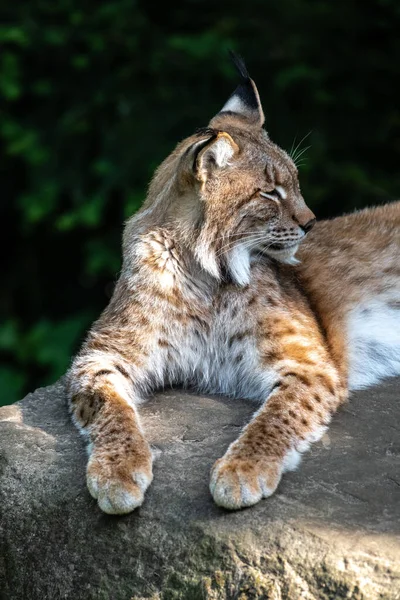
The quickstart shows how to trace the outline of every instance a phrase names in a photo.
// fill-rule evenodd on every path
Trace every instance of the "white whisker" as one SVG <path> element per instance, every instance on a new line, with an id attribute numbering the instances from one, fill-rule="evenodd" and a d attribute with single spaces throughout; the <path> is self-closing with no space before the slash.
<path id="1" fill-rule="evenodd" d="M 298 159 L 312 146 L 310 145 L 306 147 L 299 151 L 293 159 L 294 163 L 297 164 Z"/>
<path id="2" fill-rule="evenodd" d="M 253 238 L 257 239 L 258 235 L 262 239 L 266 234 L 262 232 L 248 232 L 245 234 L 242 233 L 243 239 L 238 241 L 239 240 L 231 240 L 226 244 L 219 248 L 216 254 L 218 256 L 228 249 L 239 243 L 243 244 L 244 247 L 250 247 L 253 242 Z"/>
<path id="3" fill-rule="evenodd" d="M 292 154 L 294 150 L 294 145 L 296 142 L 297 136 L 297 132 L 293 140 L 289 153 L 288 153 L 291 158 L 292 158 Z"/>
<path id="4" fill-rule="evenodd" d="M 296 146 L 292 153 L 290 155 L 293 161 L 295 161 L 295 160 L 294 156 L 296 155 L 296 151 L 301 147 L 301 145 L 306 138 L 312 133 L 312 130 L 310 130 L 300 141 Z"/>

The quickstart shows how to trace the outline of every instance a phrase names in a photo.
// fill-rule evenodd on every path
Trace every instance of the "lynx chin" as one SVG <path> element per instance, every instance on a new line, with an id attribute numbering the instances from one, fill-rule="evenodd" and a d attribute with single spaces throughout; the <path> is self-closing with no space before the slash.
<path id="1" fill-rule="evenodd" d="M 301 196 L 296 165 L 290 156 L 273 142 L 263 128 L 264 117 L 257 89 L 239 58 L 240 85 L 208 126 L 181 142 L 156 171 L 143 206 L 126 224 L 123 239 L 123 266 L 110 303 L 93 326 L 67 374 L 68 399 L 73 421 L 88 441 L 87 486 L 105 513 L 124 514 L 141 505 L 152 478 L 152 453 L 140 425 L 139 404 L 156 388 L 166 385 L 184 385 L 198 391 L 251 399 L 258 404 L 253 418 L 213 467 L 210 479 L 210 491 L 217 505 L 236 510 L 256 503 L 274 493 L 283 474 L 298 467 L 302 453 L 324 433 L 335 410 L 347 399 L 349 389 L 362 388 L 400 371 L 400 202 L 319 223 Z"/>

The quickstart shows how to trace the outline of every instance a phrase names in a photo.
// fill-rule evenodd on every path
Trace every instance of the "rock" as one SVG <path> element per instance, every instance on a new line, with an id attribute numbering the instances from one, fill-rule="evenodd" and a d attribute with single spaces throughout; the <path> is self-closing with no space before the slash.
<path id="1" fill-rule="evenodd" d="M 250 509 L 232 513 L 214 506 L 208 490 L 208 474 L 215 459 L 220 457 L 254 410 L 253 404 L 220 398 L 201 397 L 171 390 L 149 401 L 141 410 L 148 437 L 160 452 L 155 464 L 155 478 L 142 507 L 127 517 L 113 517 L 102 514 L 85 488 L 85 452 L 82 440 L 68 419 L 62 381 L 31 394 L 18 404 L 0 409 L 0 600 L 157 600 L 214 600 L 231 599 L 318 600 L 322 599 L 389 600 L 400 599 L 400 424 L 399 381 L 392 380 L 381 387 L 354 395 L 351 402 L 337 415 L 328 434 L 305 456 L 300 470 L 285 476 L 275 496 Z"/>

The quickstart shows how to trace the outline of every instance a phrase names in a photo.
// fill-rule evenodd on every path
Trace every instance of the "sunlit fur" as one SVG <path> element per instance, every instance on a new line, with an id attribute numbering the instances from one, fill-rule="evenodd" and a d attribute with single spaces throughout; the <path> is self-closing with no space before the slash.
<path id="1" fill-rule="evenodd" d="M 399 370 L 399 333 L 390 335 L 390 349 L 378 327 L 382 318 L 386 328 L 396 327 L 399 291 L 398 247 L 399 205 L 319 224 L 307 237 L 298 267 L 295 253 L 315 218 L 301 196 L 296 168 L 290 156 L 271 141 L 262 126 L 263 115 L 254 83 L 248 78 L 206 128 L 182 142 L 157 170 L 142 209 L 126 223 L 123 241 L 123 266 L 110 303 L 91 330 L 68 374 L 68 392 L 72 419 L 89 442 L 88 489 L 105 513 L 127 513 L 141 504 L 152 477 L 152 454 L 139 423 L 138 406 L 154 389 L 170 384 L 187 386 L 199 391 L 253 399 L 259 403 L 258 412 L 212 470 L 210 488 L 216 503 L 231 509 L 251 505 L 274 492 L 284 472 L 296 468 L 302 452 L 323 435 L 333 413 L 346 398 L 349 379 L 359 386 Z M 373 332 L 380 334 L 380 352 L 362 363 L 356 354 L 372 342 Z M 368 323 L 369 333 L 363 332 L 363 323 Z"/>

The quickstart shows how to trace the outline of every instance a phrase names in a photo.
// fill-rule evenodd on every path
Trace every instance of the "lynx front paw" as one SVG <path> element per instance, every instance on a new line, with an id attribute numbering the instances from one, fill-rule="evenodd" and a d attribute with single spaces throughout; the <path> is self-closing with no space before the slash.
<path id="1" fill-rule="evenodd" d="M 94 448 L 87 466 L 87 485 L 90 493 L 98 502 L 99 507 L 107 514 L 125 514 L 132 511 L 143 503 L 145 492 L 153 479 L 151 450 L 145 440 L 131 448 Z"/>
<path id="2" fill-rule="evenodd" d="M 264 497 L 268 497 L 274 493 L 280 481 L 282 470 L 280 462 L 272 459 L 250 459 L 226 455 L 215 463 L 211 473 L 210 490 L 216 504 L 227 509 L 235 510 L 256 504 Z"/>

